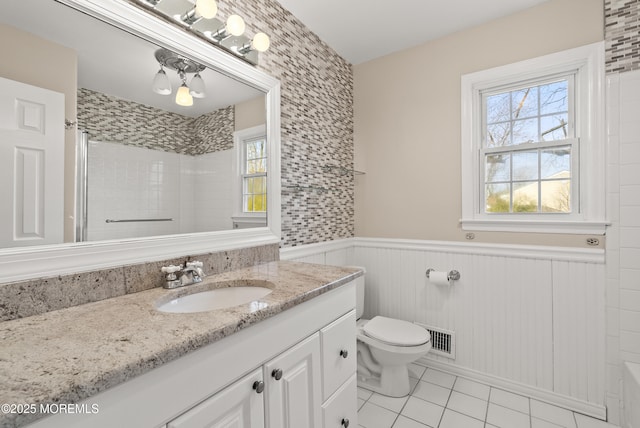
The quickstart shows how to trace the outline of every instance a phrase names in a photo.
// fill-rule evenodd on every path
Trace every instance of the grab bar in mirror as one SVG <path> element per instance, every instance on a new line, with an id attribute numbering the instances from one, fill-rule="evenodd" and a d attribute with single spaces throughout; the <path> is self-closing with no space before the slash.
<path id="1" fill-rule="evenodd" d="M 154 222 L 169 221 L 173 221 L 173 218 L 159 218 L 157 219 L 116 219 L 118 220 L 110 219 L 106 219 L 105 222 L 108 223 L 115 223 L 136 222 Z"/>

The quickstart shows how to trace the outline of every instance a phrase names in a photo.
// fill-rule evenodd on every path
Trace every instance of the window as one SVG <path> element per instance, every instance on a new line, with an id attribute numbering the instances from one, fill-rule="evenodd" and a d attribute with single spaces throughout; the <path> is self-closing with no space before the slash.
<path id="1" fill-rule="evenodd" d="M 266 180 L 267 168 L 266 139 L 264 135 L 260 137 L 242 141 L 244 154 L 243 159 L 242 185 L 243 191 L 242 199 L 243 201 L 243 212 L 246 213 L 266 212 L 266 205 L 267 201 L 266 194 Z"/>
<path id="2" fill-rule="evenodd" d="M 267 192 L 268 157 L 266 133 L 266 127 L 263 125 L 234 132 L 235 171 L 236 181 L 234 185 L 234 210 L 232 218 L 235 228 L 266 226 Z"/>
<path id="3" fill-rule="evenodd" d="M 604 151 L 602 79 L 604 62 L 601 43 L 462 76 L 462 156 L 463 208 L 462 227 L 466 230 L 526 231 L 569 233 L 604 233 Z"/>

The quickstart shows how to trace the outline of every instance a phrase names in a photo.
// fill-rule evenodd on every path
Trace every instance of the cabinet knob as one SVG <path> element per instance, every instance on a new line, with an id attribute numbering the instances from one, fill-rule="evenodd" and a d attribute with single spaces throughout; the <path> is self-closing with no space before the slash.
<path id="1" fill-rule="evenodd" d="M 262 393 L 264 390 L 264 382 L 262 381 L 255 381 L 253 384 L 253 389 L 258 393 Z"/>
<path id="2" fill-rule="evenodd" d="M 283 373 L 282 369 L 274 369 L 271 374 L 274 379 L 275 377 L 275 380 L 280 380 L 282 377 Z"/>
<path id="3" fill-rule="evenodd" d="M 343 418 L 341 422 L 341 424 L 344 428 L 348 428 L 349 426 L 349 419 L 345 418 Z"/>
<path id="4" fill-rule="evenodd" d="M 344 349 L 340 351 L 340 356 L 346 359 L 348 356 L 348 350 Z M 348 421 L 347 422 L 348 424 Z"/>

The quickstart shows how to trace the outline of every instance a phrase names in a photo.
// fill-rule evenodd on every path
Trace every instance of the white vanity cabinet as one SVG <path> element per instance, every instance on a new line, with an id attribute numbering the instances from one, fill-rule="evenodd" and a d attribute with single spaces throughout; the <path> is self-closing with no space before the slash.
<path id="1" fill-rule="evenodd" d="M 59 414 L 43 418 L 29 426 L 36 428 L 108 428 L 123 426 L 159 428 L 229 427 L 256 428 L 340 428 L 357 427 L 355 285 L 352 281 L 250 326 L 80 402 L 88 406 L 99 405 L 99 412 L 91 414 Z M 180 317 L 181 313 L 162 315 Z"/>
<path id="2" fill-rule="evenodd" d="M 356 391 L 355 312 L 351 311 L 271 360 L 256 370 L 167 424 L 165 428 L 223 428 L 232 427 L 255 428 L 342 428 L 356 422 Z"/>

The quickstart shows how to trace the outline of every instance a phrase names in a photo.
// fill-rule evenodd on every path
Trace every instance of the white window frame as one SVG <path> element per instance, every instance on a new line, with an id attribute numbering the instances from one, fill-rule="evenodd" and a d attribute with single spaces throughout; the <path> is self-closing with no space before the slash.
<path id="1" fill-rule="evenodd" d="M 584 234 L 604 234 L 607 226 L 605 208 L 605 168 L 606 142 L 604 128 L 604 42 L 589 45 L 461 76 L 461 157 L 462 185 L 462 216 L 461 221 L 462 230 Z M 483 112 L 481 92 L 555 75 L 569 73 L 576 70 L 575 85 L 575 137 L 579 139 L 578 150 L 571 155 L 577 157 L 572 167 L 572 213 L 485 213 L 483 208 L 484 166 L 482 155 Z"/>
<path id="2" fill-rule="evenodd" d="M 266 129 L 264 125 L 257 126 L 237 131 L 233 133 L 234 143 L 234 154 L 235 158 L 234 169 L 234 174 L 236 178 L 234 185 L 234 213 L 232 218 L 235 223 L 247 223 L 266 222 L 267 212 L 245 212 L 243 206 L 243 183 L 245 175 L 244 172 L 246 158 L 245 154 L 246 150 L 246 142 L 262 137 L 267 138 Z M 267 165 L 269 166 L 269 160 L 270 154 L 267 147 Z M 269 169 L 266 174 L 268 177 Z M 270 207 L 266 206 L 268 211 Z"/>

